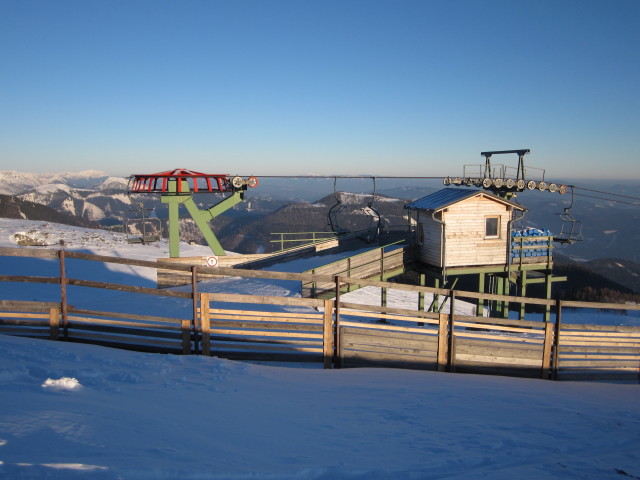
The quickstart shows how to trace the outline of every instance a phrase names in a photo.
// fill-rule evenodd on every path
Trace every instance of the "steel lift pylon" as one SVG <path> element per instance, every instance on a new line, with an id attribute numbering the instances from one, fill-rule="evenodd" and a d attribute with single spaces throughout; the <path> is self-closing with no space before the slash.
<path id="1" fill-rule="evenodd" d="M 209 224 L 211 220 L 244 200 L 244 193 L 248 187 L 255 188 L 258 184 L 257 177 L 251 177 L 244 179 L 238 176 L 204 174 L 184 169 L 177 169 L 171 171 L 149 174 L 131 175 L 129 182 L 129 194 L 160 194 L 161 202 L 168 205 L 169 213 L 169 242 L 170 258 L 179 258 L 179 208 L 182 204 L 187 210 L 200 230 L 213 253 L 218 256 L 225 256 L 225 252 Z M 193 198 L 193 193 L 231 193 L 226 198 L 209 208 L 202 210 L 197 206 Z"/>

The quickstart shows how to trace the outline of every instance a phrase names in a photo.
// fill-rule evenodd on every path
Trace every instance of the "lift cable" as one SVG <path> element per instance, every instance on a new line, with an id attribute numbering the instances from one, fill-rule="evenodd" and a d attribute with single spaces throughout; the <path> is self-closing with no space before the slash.
<path id="1" fill-rule="evenodd" d="M 395 176 L 361 175 L 255 175 L 256 177 L 263 178 L 288 178 L 311 179 L 413 179 L 420 180 L 424 179 L 441 180 L 443 176 Z"/>
<path id="2" fill-rule="evenodd" d="M 595 193 L 613 196 L 635 200 L 636 200 L 640 201 L 640 197 L 618 194 L 608 192 L 582 187 L 575 186 L 571 186 L 576 189 L 583 190 Z"/>
<path id="3" fill-rule="evenodd" d="M 426 180 L 441 180 L 443 176 L 394 176 L 360 175 L 256 175 L 260 178 L 281 178 L 304 179 L 334 179 L 332 180 L 341 179 L 403 179 Z M 566 185 L 576 190 L 582 190 L 600 194 L 640 201 L 640 197 L 631 196 L 607 192 L 574 185 Z M 640 203 L 631 202 L 582 194 L 578 193 L 573 193 L 577 196 L 596 199 L 618 203 L 626 204 L 640 207 Z"/>
<path id="4" fill-rule="evenodd" d="M 605 201 L 630 205 L 636 206 L 640 206 L 640 202 L 630 202 L 626 201 L 607 198 L 590 195 L 581 194 L 577 193 L 574 193 L 575 196 L 578 196 L 587 198 L 591 198 Z"/>

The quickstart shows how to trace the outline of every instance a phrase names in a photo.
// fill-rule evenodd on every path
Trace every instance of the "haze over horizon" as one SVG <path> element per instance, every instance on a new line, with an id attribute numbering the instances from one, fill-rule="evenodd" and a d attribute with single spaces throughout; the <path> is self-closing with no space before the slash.
<path id="1" fill-rule="evenodd" d="M 102 170 L 114 176 L 157 172 L 181 167 L 203 172 L 266 175 L 319 175 L 460 176 L 464 164 L 482 164 L 481 151 L 529 148 L 527 166 L 545 169 L 552 179 L 640 179 L 640 93 L 639 31 L 636 27 L 640 3 L 628 0 L 607 4 L 594 0 L 526 3 L 501 1 L 343 1 L 303 2 L 276 0 L 156 2 L 151 0 L 103 2 L 26 0 L 0 3 L 0 56 L 6 75 L 0 77 L 0 169 L 39 172 Z M 513 165 L 516 158 L 493 158 L 495 162 Z"/>

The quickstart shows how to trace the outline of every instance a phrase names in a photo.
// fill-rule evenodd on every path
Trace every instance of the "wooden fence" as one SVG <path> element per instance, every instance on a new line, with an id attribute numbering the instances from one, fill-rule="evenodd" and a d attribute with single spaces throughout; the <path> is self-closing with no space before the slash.
<path id="1" fill-rule="evenodd" d="M 62 251 L 0 248 L 0 256 L 26 256 L 55 259 L 60 263 L 60 276 L 54 277 L 0 275 L 0 281 L 60 285 L 60 302 L 0 300 L 0 333 L 87 343 L 135 350 L 188 354 L 194 353 L 235 359 L 321 362 L 326 367 L 376 366 L 531 377 L 560 380 L 640 381 L 640 326 L 577 325 L 564 323 L 561 316 L 567 308 L 579 309 L 640 310 L 640 306 L 536 299 L 412 286 L 350 277 L 227 269 L 216 269 L 218 275 L 326 283 L 333 281 L 335 298 L 326 300 L 309 298 L 264 296 L 198 292 L 198 267 L 160 263 L 162 267 L 191 272 L 192 278 L 191 292 L 184 292 L 67 278 L 65 264 L 67 258 L 156 268 L 159 263 Z M 192 305 L 181 319 L 78 308 L 67 302 L 67 286 L 77 286 L 174 298 Z M 353 284 L 448 296 L 448 311 L 439 313 L 345 302 L 341 297 Z M 503 301 L 552 310 L 551 321 L 513 320 L 455 314 L 455 304 L 462 299 Z"/>

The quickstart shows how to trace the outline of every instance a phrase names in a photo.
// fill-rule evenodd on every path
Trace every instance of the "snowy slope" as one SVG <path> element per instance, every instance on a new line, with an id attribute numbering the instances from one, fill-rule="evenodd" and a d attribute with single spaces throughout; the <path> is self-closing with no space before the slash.
<path id="1" fill-rule="evenodd" d="M 640 409 L 639 386 L 565 383 L 520 379 L 384 369 L 318 370 L 260 366 L 212 358 L 133 353 L 93 346 L 0 336 L 0 478 L 176 479 L 296 479 L 300 480 L 365 479 L 584 479 L 602 480 L 640 477 Z"/>
<path id="2" fill-rule="evenodd" d="M 143 354 L 94 346 L 0 336 L 0 478 L 15 479 L 295 479 L 299 480 L 404 479 L 607 479 L 640 478 L 640 386 L 565 382 L 386 369 L 319 370 L 316 365 L 277 367 L 222 360 L 214 357 Z M 67 248 L 145 259 L 168 255 L 166 243 L 135 247 L 105 232 L 12 220 L 0 220 L 0 246 L 12 246 L 11 231 L 34 229 L 64 240 Z M 69 270 L 109 281 L 145 285 L 151 283 L 150 270 L 70 261 Z M 285 285 L 257 280 L 241 281 L 231 278 L 210 283 L 208 287 L 240 293 L 297 295 Z M 114 291 L 100 301 L 113 309 L 126 302 L 127 311 L 147 308 L 148 301 Z M 169 316 L 191 306 L 174 299 L 157 299 L 155 308 Z M 50 268 L 55 276 L 56 263 L 20 257 L 20 268 L 35 271 Z M 1 298 L 25 294 L 24 285 L 4 283 Z M 0 269 L 3 274 L 17 268 L 17 263 L 0 256 Z M 97 293 L 86 292 L 79 296 L 70 291 L 77 301 L 97 299 Z"/>

